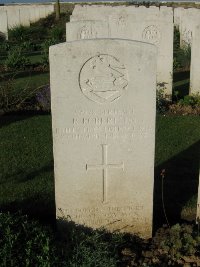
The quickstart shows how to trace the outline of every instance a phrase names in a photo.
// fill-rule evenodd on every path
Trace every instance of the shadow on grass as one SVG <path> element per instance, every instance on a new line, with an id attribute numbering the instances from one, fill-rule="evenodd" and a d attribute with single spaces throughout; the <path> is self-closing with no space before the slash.
<path id="1" fill-rule="evenodd" d="M 32 117 L 40 115 L 47 115 L 51 113 L 49 112 L 40 111 L 32 110 L 28 110 L 26 111 L 21 111 L 15 112 L 17 111 L 10 112 L 4 115 L 0 116 L 0 128 L 1 128 L 15 122 L 24 120 L 29 119 Z"/>
<path id="2" fill-rule="evenodd" d="M 94 230 L 94 229 L 79 224 L 75 224 L 73 221 L 67 220 L 64 218 L 59 218 L 57 222 L 59 233 L 60 240 L 65 241 L 65 244 L 68 244 L 67 250 L 69 255 L 79 254 L 79 260 L 83 257 L 91 256 L 91 254 L 86 254 L 84 253 L 89 252 L 88 248 L 95 252 L 96 256 L 99 254 L 103 255 L 99 258 L 100 262 L 104 253 L 101 252 L 110 251 L 112 256 L 113 254 L 117 255 L 118 261 L 117 259 L 118 264 L 114 266 L 130 266 L 130 259 L 134 259 L 129 257 L 123 259 L 118 258 L 121 254 L 121 252 L 125 247 L 127 251 L 129 249 L 134 251 L 134 258 L 138 259 L 142 256 L 143 250 L 146 247 L 144 243 L 142 238 L 137 235 L 126 233 L 121 233 L 120 235 L 118 231 L 112 233 L 102 228 Z M 90 266 L 100 266 L 102 265 L 96 264 Z M 103 263 L 102 266 L 106 266 Z M 70 245 L 73 244 L 73 246 Z"/>
<path id="3" fill-rule="evenodd" d="M 173 77 L 173 82 L 175 83 L 180 81 L 185 80 L 190 78 L 190 71 L 180 71 L 178 72 L 174 72 Z"/>
<path id="4" fill-rule="evenodd" d="M 30 118 L 30 115 L 20 115 L 22 116 L 16 115 L 2 115 L 4 116 L 0 116 L 0 128 L 1 128 L 15 122 L 28 119 Z"/>
<path id="5" fill-rule="evenodd" d="M 8 180 L 13 181 L 13 177 L 15 180 L 16 181 L 20 183 L 21 181 L 22 183 L 27 181 L 32 180 L 38 176 L 47 172 L 53 173 L 53 161 L 51 161 L 48 165 L 44 166 L 37 170 L 35 170 L 26 174 L 24 174 L 24 170 L 19 171 L 11 175 L 6 175 L 0 183 L 1 184 L 7 183 L 10 181 Z"/>
<path id="6" fill-rule="evenodd" d="M 175 101 L 176 101 L 180 99 L 189 94 L 189 90 L 190 84 L 189 80 L 190 78 L 190 71 L 182 71 L 174 73 L 173 78 L 173 84 L 174 82 L 173 89 L 173 93 L 172 100 Z M 178 94 L 176 97 L 175 92 L 179 93 Z"/>
<path id="7" fill-rule="evenodd" d="M 10 202 L 6 203 L 2 203 L 0 206 L 0 212 L 8 212 L 14 213 L 20 211 L 22 214 L 27 215 L 31 218 L 39 220 L 44 223 L 46 224 L 50 224 L 54 226 L 55 226 L 56 221 L 55 208 L 55 194 L 54 189 L 53 189 L 46 192 L 39 191 L 41 192 L 28 194 L 31 195 L 29 198 L 27 192 L 25 198 L 23 199 L 17 200 Z M 37 170 L 24 175 L 22 179 L 19 179 L 19 183 L 21 182 L 25 182 L 35 178 L 40 175 L 44 174 L 47 172 L 52 173 L 53 171 L 53 162 L 50 162 L 49 164 Z M 6 177 L 6 179 L 5 184 L 9 181 L 9 177 Z M 21 177 L 20 173 L 17 173 L 18 176 Z M 11 178 L 13 178 L 13 174 L 12 176 Z"/>
<path id="8" fill-rule="evenodd" d="M 164 202 L 166 210 L 167 217 L 169 221 L 170 225 L 181 222 L 181 212 L 183 207 L 186 202 L 192 198 L 192 196 L 196 195 L 198 191 L 199 164 L 200 154 L 200 141 L 190 147 L 174 157 L 160 165 L 155 168 L 154 193 L 154 231 L 159 227 L 166 223 L 166 222 L 162 206 L 162 182 L 161 173 L 163 169 L 165 169 L 164 186 L 163 185 Z"/>
<path id="9" fill-rule="evenodd" d="M 40 222 L 54 226 L 56 225 L 56 218 L 55 205 L 54 194 L 50 195 L 51 194 L 39 194 L 39 193 L 34 195 L 34 197 L 27 198 L 22 200 L 17 200 L 13 202 L 8 203 L 0 205 L 0 212 L 6 212 L 15 213 L 19 211 L 24 215 L 28 215 L 29 217 L 40 221 Z"/>
<path id="10" fill-rule="evenodd" d="M 15 79 L 20 78 L 37 76 L 41 74 L 48 74 L 48 71 L 40 71 L 26 70 L 28 71 L 24 71 L 16 72 L 18 71 L 12 72 L 8 72 L 4 74 L 3 73 L 3 77 L 2 81 L 6 81 L 10 79 Z M 33 66 L 34 68 L 34 63 Z"/>

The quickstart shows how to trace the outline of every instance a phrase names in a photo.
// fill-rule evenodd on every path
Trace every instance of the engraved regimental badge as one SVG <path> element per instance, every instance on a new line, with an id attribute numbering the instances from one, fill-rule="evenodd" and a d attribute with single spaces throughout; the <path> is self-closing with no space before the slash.
<path id="1" fill-rule="evenodd" d="M 161 34 L 158 28 L 154 25 L 149 25 L 151 26 L 146 27 L 143 32 L 142 35 L 143 40 L 147 42 L 149 42 L 153 44 L 158 45 L 160 43 L 161 35 Z"/>
<path id="2" fill-rule="evenodd" d="M 79 82 L 80 88 L 83 94 L 89 99 L 97 103 L 103 104 L 106 103 L 110 103 L 120 98 L 122 94 L 126 91 L 128 84 L 128 78 L 127 71 L 124 65 L 115 57 L 110 55 L 104 54 L 100 54 L 89 59 L 84 63 L 80 71 L 79 78 Z"/>

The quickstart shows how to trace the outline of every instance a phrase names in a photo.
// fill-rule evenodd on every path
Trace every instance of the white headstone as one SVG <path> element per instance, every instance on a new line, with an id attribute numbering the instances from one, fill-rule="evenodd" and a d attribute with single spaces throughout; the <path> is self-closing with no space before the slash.
<path id="1" fill-rule="evenodd" d="M 38 21 L 40 18 L 40 14 L 41 16 L 40 11 L 40 6 L 38 5 L 36 5 L 34 9 L 34 14 L 35 12 L 34 16 L 35 14 L 35 21 Z"/>
<path id="2" fill-rule="evenodd" d="M 25 6 L 21 6 L 20 9 L 20 25 L 26 26 L 30 26 L 30 11 L 29 13 L 30 7 Z"/>
<path id="3" fill-rule="evenodd" d="M 189 46 L 187 45 L 191 46 L 192 42 L 193 31 L 196 29 L 194 28 L 200 24 L 200 9 L 192 8 L 184 9 L 184 10 L 181 17 L 180 24 L 180 46 L 183 48 Z"/>
<path id="4" fill-rule="evenodd" d="M 173 62 L 173 12 L 172 8 L 166 7 L 152 7 L 148 8 L 144 7 L 126 6 L 118 6 L 114 7 L 108 6 L 98 6 L 94 5 L 90 6 L 82 6 L 76 5 L 71 18 L 72 21 L 87 20 L 104 20 L 109 22 L 109 29 L 110 35 L 103 37 L 118 38 L 122 38 L 127 39 L 147 42 L 155 44 L 158 48 L 157 69 L 157 83 L 165 87 L 165 92 L 168 96 L 172 94 L 172 84 Z"/>
<path id="5" fill-rule="evenodd" d="M 36 8 L 38 8 L 34 5 L 32 5 L 32 8 L 30 10 L 30 22 L 33 23 L 37 21 L 36 12 Z"/>
<path id="6" fill-rule="evenodd" d="M 8 36 L 8 27 L 7 16 L 7 12 L 5 10 L 1 10 L 0 8 L 0 34 L 6 38 L 7 40 Z"/>
<path id="7" fill-rule="evenodd" d="M 36 5 L 26 4 L 28 5 L 22 4 L 19 4 L 15 5 L 0 6 L 0 12 L 7 12 L 7 16 L 8 28 L 11 29 L 17 26 L 21 25 L 26 26 L 30 26 L 30 22 L 35 22 L 41 18 L 43 18 L 47 16 L 53 12 L 54 10 L 54 6 L 53 4 L 45 5 Z M 1 19 L 1 24 L 5 24 L 5 21 Z M 0 27 L 4 27 L 2 26 L 0 25 Z"/>
<path id="8" fill-rule="evenodd" d="M 200 93 L 200 24 L 193 32 L 193 37 L 191 51 L 191 59 L 190 76 L 190 94 L 193 94 Z"/>
<path id="9" fill-rule="evenodd" d="M 45 10 L 46 16 L 47 16 L 53 13 L 54 11 L 54 4 L 50 4 L 52 5 L 45 5 Z"/>
<path id="10" fill-rule="evenodd" d="M 50 47 L 50 68 L 53 134 L 55 173 L 55 185 L 57 218 L 64 217 L 77 223 L 94 229 L 103 227 L 111 231 L 116 230 L 138 234 L 143 237 L 150 237 L 152 233 L 154 162 L 155 127 L 156 69 L 156 58 L 157 50 L 154 45 L 127 40 L 113 39 L 95 39 L 70 42 Z"/>
<path id="11" fill-rule="evenodd" d="M 31 9 L 30 10 L 30 21 L 33 23 L 37 21 L 42 18 L 44 18 L 51 13 L 46 11 L 53 5 L 48 6 L 50 5 L 41 5 L 37 4 L 39 5 L 32 5 Z"/>
<path id="12" fill-rule="evenodd" d="M 39 13 L 40 19 L 43 18 L 45 18 L 46 14 L 45 6 L 41 6 L 40 8 L 39 6 Z"/>
<path id="13" fill-rule="evenodd" d="M 20 25 L 20 12 L 19 7 L 13 6 L 5 6 L 4 8 L 7 12 L 8 25 L 8 29 L 11 29 L 16 27 Z"/>
<path id="14" fill-rule="evenodd" d="M 78 40 L 87 39 L 104 38 L 109 37 L 109 33 L 108 22 L 104 21 L 97 21 L 93 20 L 85 21 L 87 20 L 83 21 L 77 21 L 66 23 L 66 41 L 73 41 Z"/>
<path id="15" fill-rule="evenodd" d="M 186 10 L 182 7 L 178 7 L 174 8 L 174 25 L 178 30 L 180 27 L 181 19 L 184 13 L 184 10 Z"/>

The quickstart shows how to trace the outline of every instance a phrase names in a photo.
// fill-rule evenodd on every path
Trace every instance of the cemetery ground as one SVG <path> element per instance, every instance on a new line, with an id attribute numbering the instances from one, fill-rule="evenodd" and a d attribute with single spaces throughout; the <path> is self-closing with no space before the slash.
<path id="1" fill-rule="evenodd" d="M 53 15 L 27 28 L 21 27 L 11 30 L 9 42 L 2 42 L 0 46 L 1 53 L 0 66 L 1 70 L 0 93 L 0 108 L 4 114 L 0 117 L 1 122 L 0 133 L 0 225 L 0 266 L 66 266 L 70 267 L 97 266 L 101 267 L 124 266 L 200 266 L 200 242 L 198 227 L 195 223 L 198 184 L 199 158 L 200 109 L 198 96 L 187 96 L 189 87 L 189 50 L 183 51 L 178 48 L 178 32 L 175 32 L 174 73 L 174 85 L 173 106 L 164 100 L 162 90 L 158 92 L 157 105 L 155 171 L 154 198 L 154 236 L 152 240 L 145 241 L 136 236 L 116 233 L 110 234 L 103 230 L 93 231 L 80 227 L 69 222 L 68 229 L 66 236 L 62 237 L 56 232 L 55 215 L 55 203 L 51 122 L 49 84 L 48 59 L 48 49 L 49 45 L 65 41 L 65 24 L 69 17 L 69 13 L 62 15 L 61 21 L 56 25 Z"/>

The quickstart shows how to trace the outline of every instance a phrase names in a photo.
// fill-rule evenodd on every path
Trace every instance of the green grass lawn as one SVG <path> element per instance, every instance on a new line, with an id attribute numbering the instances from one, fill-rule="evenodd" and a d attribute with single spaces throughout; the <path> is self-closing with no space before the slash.
<path id="1" fill-rule="evenodd" d="M 42 54 L 40 53 L 37 54 L 29 55 L 28 58 L 29 59 L 31 64 L 40 64 L 42 61 Z"/>
<path id="2" fill-rule="evenodd" d="M 25 53 L 25 56 L 29 59 L 31 64 L 35 64 L 38 63 L 38 64 L 42 62 L 42 52 L 30 52 L 32 53 L 27 54 L 29 53 Z M 0 64 L 3 65 L 7 57 L 7 55 L 1 55 L 0 58 Z"/>
<path id="3" fill-rule="evenodd" d="M 0 129 L 0 162 L 1 166 L 0 187 L 0 203 L 1 209 L 6 210 L 16 211 L 21 209 L 25 213 L 27 213 L 35 217 L 44 218 L 48 219 L 54 215 L 54 196 L 53 173 L 52 137 L 51 136 L 51 116 L 45 116 L 25 117 L 21 116 L 7 116 L 3 118 L 2 125 Z"/>
<path id="4" fill-rule="evenodd" d="M 51 115 L 41 115 L 39 116 L 7 116 L 1 117 L 0 140 L 0 164 L 1 168 L 0 177 L 0 209 L 13 211 L 20 210 L 37 218 L 52 222 L 55 215 L 53 168 L 52 141 L 51 120 Z M 171 207 L 177 207 L 177 212 L 181 212 L 182 207 L 197 193 L 198 179 L 199 143 L 200 135 L 200 117 L 194 116 L 157 116 L 156 136 L 155 175 L 155 187 L 154 202 L 155 210 L 154 215 L 155 219 L 163 215 L 160 206 L 161 202 L 160 198 L 161 192 L 160 181 L 160 171 L 164 168 L 166 169 L 165 186 L 166 205 L 169 216 L 178 220 L 179 216 L 175 213 L 170 211 Z"/>
<path id="5" fill-rule="evenodd" d="M 14 79 L 13 83 L 14 89 L 15 87 L 16 92 L 19 92 L 19 90 L 23 90 L 25 88 L 35 89 L 40 86 L 42 85 L 49 84 L 49 73 L 42 73 L 34 74 L 34 75 L 30 73 L 31 74 L 25 77 L 21 77 Z"/>
<path id="6" fill-rule="evenodd" d="M 196 212 L 196 204 L 198 185 L 200 150 L 200 117 L 196 116 L 161 116 L 157 118 L 156 137 L 155 169 L 154 200 L 154 216 L 156 221 L 157 214 L 160 214 L 160 219 L 163 215 L 161 194 L 162 190 L 161 176 L 160 174 L 163 169 L 165 169 L 164 187 L 164 201 L 166 206 L 166 210 L 171 222 L 176 223 L 176 220 L 181 218 L 194 221 Z M 188 212 L 184 208 L 189 206 Z"/>

